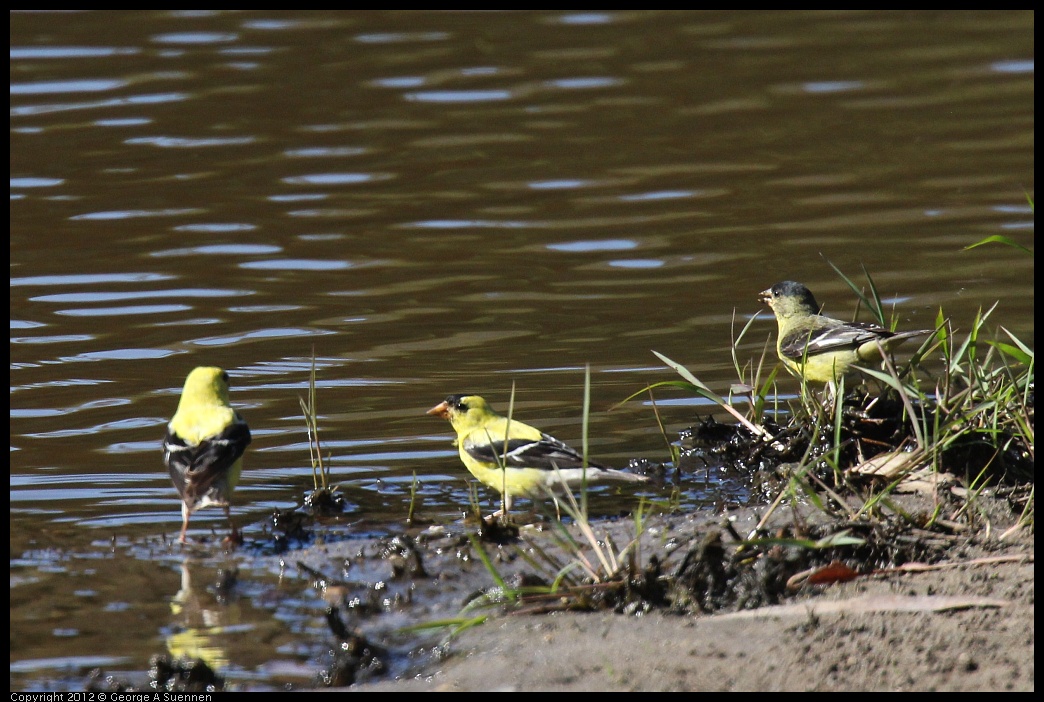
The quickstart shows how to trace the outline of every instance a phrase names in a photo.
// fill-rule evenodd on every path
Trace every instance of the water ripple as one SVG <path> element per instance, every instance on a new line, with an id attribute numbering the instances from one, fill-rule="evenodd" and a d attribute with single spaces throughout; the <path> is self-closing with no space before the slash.
<path id="1" fill-rule="evenodd" d="M 101 308 L 57 310 L 53 314 L 74 317 L 98 317 L 164 314 L 191 310 L 192 306 L 177 304 L 170 304 L 166 305 L 147 305 Z"/>
<path id="2" fill-rule="evenodd" d="M 131 291 L 130 292 L 64 293 L 31 297 L 29 301 L 40 302 L 59 302 L 63 303 L 72 302 L 99 302 L 140 299 L 160 298 L 164 299 L 181 297 L 198 298 L 212 298 L 235 297 L 253 295 L 254 291 L 246 290 L 199 288 L 172 289 Z"/>
<path id="3" fill-rule="evenodd" d="M 346 270 L 355 266 L 349 261 L 306 259 L 271 259 L 262 261 L 252 261 L 239 264 L 242 268 L 259 270 L 310 271 Z"/>
<path id="4" fill-rule="evenodd" d="M 416 102 L 443 103 L 459 103 L 492 102 L 509 100 L 516 96 L 510 91 L 502 89 L 494 90 L 452 90 L 426 91 L 407 93 L 403 96 L 407 101 Z"/>
<path id="5" fill-rule="evenodd" d="M 140 49 L 132 47 L 73 46 L 42 46 L 38 47 L 10 47 L 10 60 L 33 59 L 70 59 L 135 55 L 141 53 Z"/>
<path id="6" fill-rule="evenodd" d="M 207 138 L 197 138 L 162 136 L 138 137 L 125 139 L 125 143 L 129 145 L 146 145 L 164 148 L 198 148 L 220 146 L 234 146 L 251 144 L 255 142 L 255 138 L 250 136 L 239 137 Z"/>
<path id="7" fill-rule="evenodd" d="M 156 257 L 173 257 L 203 255 L 214 256 L 237 255 L 264 255 L 278 253 L 284 250 L 281 246 L 251 243 L 242 244 L 212 244 L 153 252 L 148 255 Z"/>
<path id="8" fill-rule="evenodd" d="M 234 33 L 210 32 L 189 32 L 171 33 L 154 35 L 151 39 L 151 41 L 162 44 L 213 44 L 233 42 L 239 40 L 239 35 Z"/>
<path id="9" fill-rule="evenodd" d="M 116 107 L 148 105 L 153 105 L 183 101 L 188 99 L 188 95 L 181 93 L 157 93 L 86 102 L 20 106 L 10 108 L 10 117 L 35 116 L 71 111 L 100 109 Z"/>
<path id="10" fill-rule="evenodd" d="M 29 188 L 52 187 L 65 183 L 65 179 L 57 178 L 29 177 L 17 178 L 12 177 L 10 180 L 10 188 Z"/>
<path id="11" fill-rule="evenodd" d="M 151 273 L 110 273 L 106 274 L 76 274 L 33 276 L 16 278 L 12 277 L 9 283 L 10 287 L 23 286 L 65 286 L 89 284 L 128 283 L 145 283 L 171 280 L 177 277 L 169 274 Z"/>
<path id="12" fill-rule="evenodd" d="M 580 252 L 607 251 L 614 251 L 627 250 L 637 248 L 637 242 L 631 240 L 619 239 L 611 239 L 607 240 L 593 240 L 577 241 L 546 245 L 548 249 L 557 251 Z"/>
<path id="13" fill-rule="evenodd" d="M 321 173 L 281 178 L 282 182 L 290 184 L 325 185 L 337 185 L 365 183 L 390 179 L 393 175 L 382 173 Z"/>
<path id="14" fill-rule="evenodd" d="M 47 81 L 24 83 L 11 83 L 10 88 L 10 95 L 30 95 L 109 91 L 124 87 L 129 83 L 123 80 L 101 79 L 81 79 L 81 80 Z"/>
<path id="15" fill-rule="evenodd" d="M 200 214 L 202 210 L 191 208 L 179 209 L 141 210 L 127 210 L 105 211 L 87 213 L 70 217 L 71 221 L 90 220 L 94 221 L 103 220 L 119 220 L 155 217 L 173 217 L 194 214 Z"/>

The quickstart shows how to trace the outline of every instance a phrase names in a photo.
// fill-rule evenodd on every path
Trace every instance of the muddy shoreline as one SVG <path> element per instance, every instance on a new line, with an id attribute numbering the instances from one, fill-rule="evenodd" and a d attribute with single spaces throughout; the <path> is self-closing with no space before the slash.
<path id="1" fill-rule="evenodd" d="M 489 620 L 454 636 L 435 635 L 409 670 L 394 677 L 359 675 L 359 682 L 340 689 L 355 691 L 546 691 L 937 690 L 997 690 L 1028 691 L 1034 689 L 1034 538 L 1031 526 L 1001 535 L 1018 520 L 1008 496 L 990 490 L 979 497 L 976 525 L 953 534 L 908 534 L 899 538 L 931 541 L 931 566 L 862 575 L 847 582 L 806 583 L 776 604 L 727 611 L 674 614 L 657 609 L 636 613 L 556 611 L 528 608 L 531 614 L 512 613 L 512 607 L 489 611 Z M 744 508 L 727 514 L 666 515 L 649 518 L 641 545 L 643 563 L 655 555 L 665 573 L 678 566 L 685 553 L 719 530 L 725 518 L 739 534 L 753 528 L 765 509 Z M 425 577 L 408 579 L 410 588 L 440 587 L 443 610 L 411 614 L 429 620 L 456 615 L 478 587 L 489 588 L 492 580 L 484 567 L 458 554 L 439 560 L 458 535 L 446 532 L 429 541 L 418 538 Z M 508 546 L 485 546 L 507 581 L 533 568 L 508 554 Z M 812 526 L 821 514 L 811 509 L 786 509 L 773 515 L 773 528 L 785 529 L 802 520 Z M 594 522 L 596 532 L 622 545 L 635 534 L 632 521 Z M 304 563 L 328 564 L 342 557 L 337 544 L 292 554 Z M 932 508 L 931 500 L 922 495 L 905 495 L 896 506 L 911 513 Z M 526 538 L 550 538 L 538 532 Z"/>

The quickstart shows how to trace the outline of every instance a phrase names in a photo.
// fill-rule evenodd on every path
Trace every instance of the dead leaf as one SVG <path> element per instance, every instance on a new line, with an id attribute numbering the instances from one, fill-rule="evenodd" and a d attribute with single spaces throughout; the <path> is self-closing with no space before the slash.
<path id="1" fill-rule="evenodd" d="M 890 481 L 894 480 L 902 474 L 912 472 L 923 457 L 923 452 L 917 451 L 894 451 L 879 454 L 849 469 L 849 473 L 878 477 Z"/>
<path id="2" fill-rule="evenodd" d="M 794 575 L 787 581 L 786 589 L 792 592 L 797 590 L 805 584 L 827 584 L 850 581 L 862 575 L 850 567 L 838 561 L 834 561 L 826 566 L 810 569 Z"/>

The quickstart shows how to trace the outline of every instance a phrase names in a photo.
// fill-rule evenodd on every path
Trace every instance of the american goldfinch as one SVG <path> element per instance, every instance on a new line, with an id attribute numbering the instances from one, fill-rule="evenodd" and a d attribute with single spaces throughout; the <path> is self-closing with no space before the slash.
<path id="1" fill-rule="evenodd" d="M 170 422 L 163 443 L 164 461 L 182 501 L 183 524 L 178 541 L 185 543 L 190 514 L 200 508 L 212 505 L 223 506 L 232 528 L 231 539 L 238 539 L 238 532 L 230 517 L 229 500 L 240 476 L 242 456 L 252 437 L 246 421 L 230 406 L 228 397 L 229 377 L 225 371 L 216 367 L 197 367 L 187 377 L 177 410 Z"/>
<path id="2" fill-rule="evenodd" d="M 455 442 L 464 465 L 479 481 L 503 494 L 505 510 L 510 510 L 513 497 L 543 498 L 547 490 L 559 491 L 581 486 L 586 478 L 588 485 L 609 481 L 632 482 L 647 482 L 649 477 L 617 470 L 589 461 L 585 472 L 582 455 L 568 445 L 514 418 L 509 419 L 494 412 L 483 398 L 477 395 L 455 394 L 426 412 L 449 420 L 457 436 Z"/>
<path id="3" fill-rule="evenodd" d="M 788 370 L 797 377 L 831 386 L 854 365 L 882 360 L 881 349 L 888 351 L 909 338 L 931 334 L 934 330 L 921 330 L 896 333 L 872 323 L 858 322 L 847 322 L 821 315 L 820 307 L 809 289 L 798 282 L 783 281 L 758 294 L 760 301 L 768 305 L 775 315 L 778 325 L 777 354 Z"/>

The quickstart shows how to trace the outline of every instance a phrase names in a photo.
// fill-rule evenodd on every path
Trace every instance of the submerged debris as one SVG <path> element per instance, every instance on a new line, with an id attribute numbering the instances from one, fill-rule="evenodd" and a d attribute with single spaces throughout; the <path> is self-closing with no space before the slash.
<path id="1" fill-rule="evenodd" d="M 139 689 L 132 685 L 128 680 L 106 672 L 99 668 L 95 668 L 89 672 L 85 687 L 85 691 L 94 693 L 101 692 L 111 693 L 116 692 L 135 692 Z"/>
<path id="2" fill-rule="evenodd" d="M 179 658 L 164 654 L 157 654 L 150 657 L 147 682 L 141 674 L 126 677 L 104 672 L 101 668 L 91 671 L 85 684 L 86 692 L 125 693 L 152 692 L 201 693 L 224 691 L 226 682 L 202 658 Z M 106 699 L 103 695 L 97 699 Z"/>
<path id="3" fill-rule="evenodd" d="M 346 501 L 344 496 L 335 488 L 319 488 L 314 490 L 305 497 L 304 504 L 305 511 L 318 518 L 337 516 L 345 511 Z"/>
<path id="4" fill-rule="evenodd" d="M 191 660 L 183 659 L 174 659 L 166 655 L 155 655 L 150 661 L 149 673 L 151 680 L 150 686 L 154 689 L 169 692 L 209 692 L 222 691 L 224 687 L 224 679 L 216 674 L 201 658 Z"/>
<path id="5" fill-rule="evenodd" d="M 282 553 L 289 549 L 291 542 L 305 542 L 312 536 L 307 526 L 313 521 L 311 516 L 292 508 L 283 510 L 275 509 L 269 519 L 270 523 L 274 549 L 276 553 Z"/>
<path id="6" fill-rule="evenodd" d="M 328 666 L 318 672 L 315 683 L 319 687 L 343 687 L 381 675 L 386 669 L 387 652 L 383 647 L 373 644 L 358 632 L 349 630 L 348 626 L 342 621 L 337 607 L 329 607 L 326 611 L 326 618 L 331 630 L 340 642 L 338 646 L 330 652 L 332 659 Z"/>
<path id="7" fill-rule="evenodd" d="M 480 520 L 480 524 L 477 534 L 481 542 L 501 545 L 516 542 L 520 533 L 519 526 L 510 519 L 499 515 L 490 515 Z"/>
<path id="8" fill-rule="evenodd" d="M 392 565 L 392 579 L 401 579 L 405 577 L 427 577 L 421 555 L 414 541 L 410 536 L 403 534 L 391 538 L 391 540 L 385 543 L 381 551 L 381 556 Z"/>

